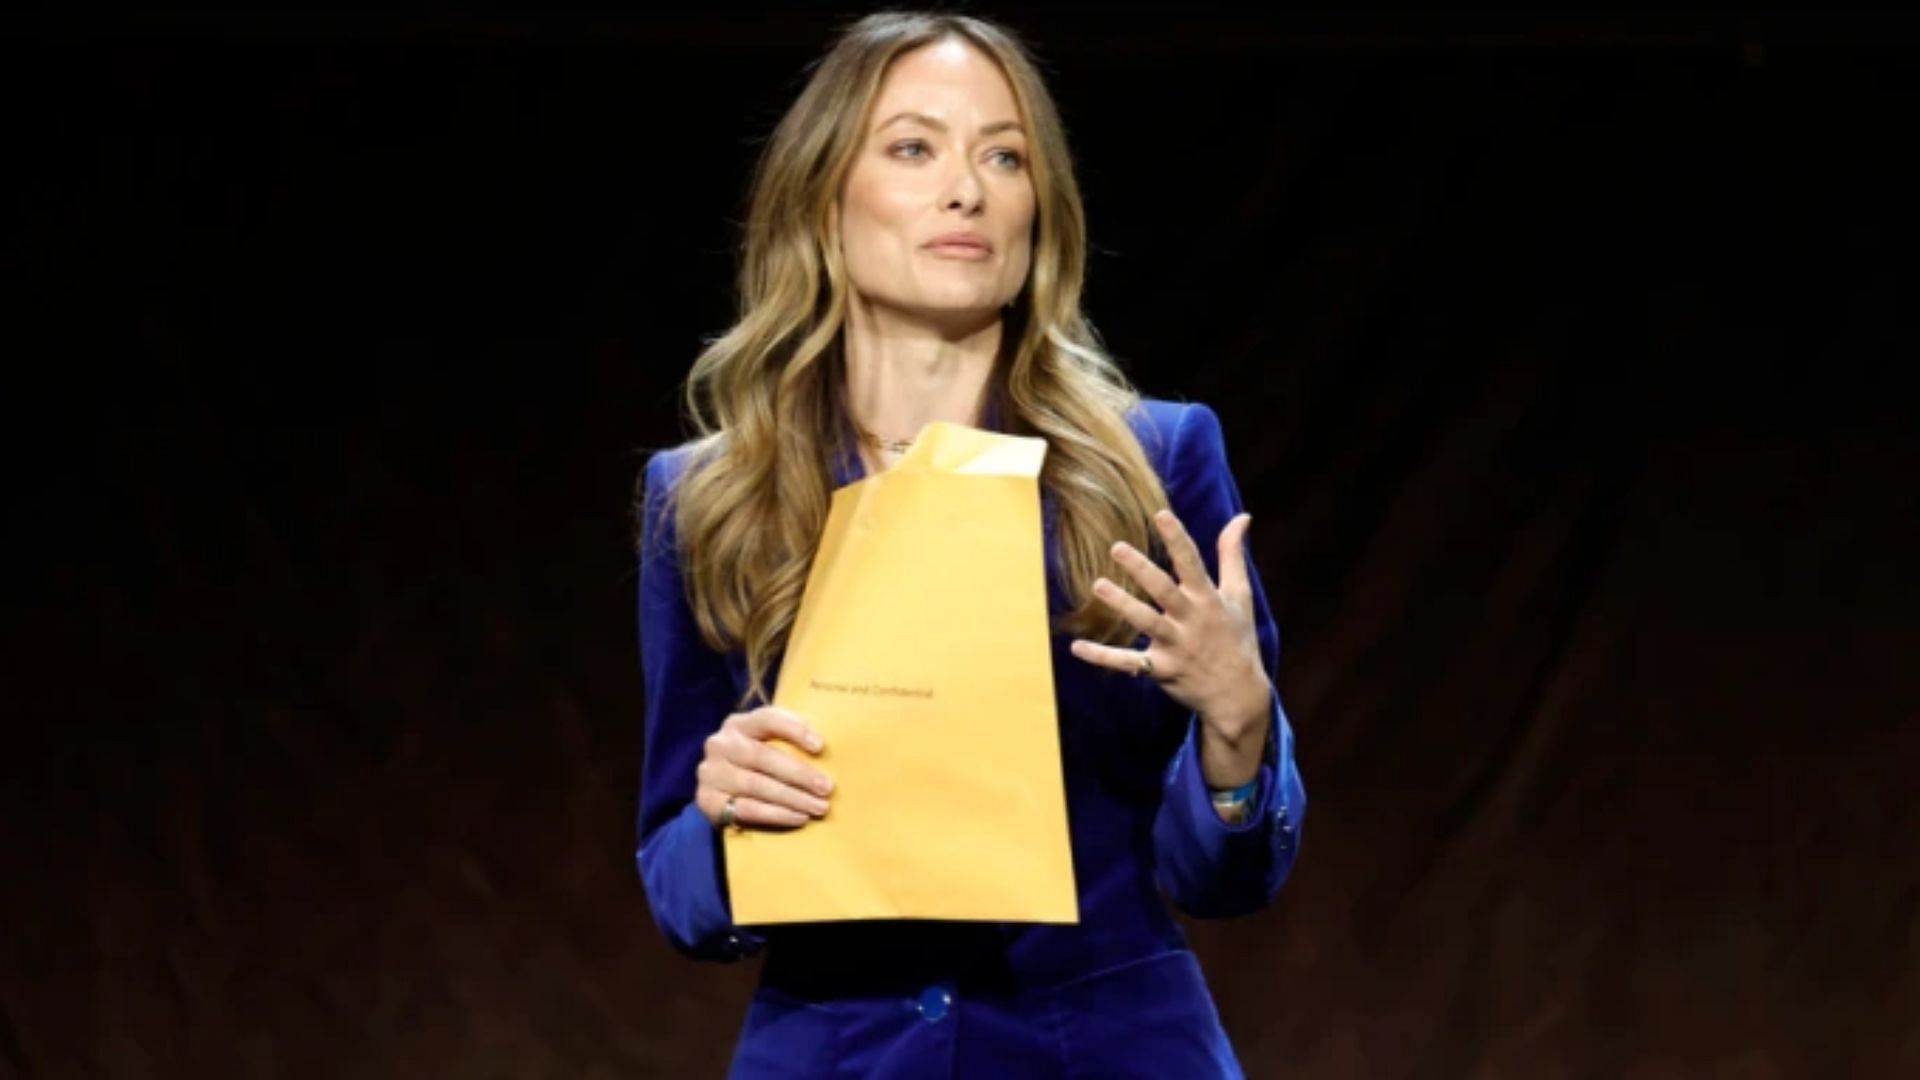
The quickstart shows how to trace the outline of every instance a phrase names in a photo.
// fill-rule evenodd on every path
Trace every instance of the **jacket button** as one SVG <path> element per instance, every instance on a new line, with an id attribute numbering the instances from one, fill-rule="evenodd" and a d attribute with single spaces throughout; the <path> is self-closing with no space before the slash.
<path id="1" fill-rule="evenodd" d="M 948 1013 L 952 1000 L 950 992 L 944 988 L 937 986 L 925 988 L 919 996 L 916 1008 L 923 1019 L 930 1023 L 940 1022 Z"/>

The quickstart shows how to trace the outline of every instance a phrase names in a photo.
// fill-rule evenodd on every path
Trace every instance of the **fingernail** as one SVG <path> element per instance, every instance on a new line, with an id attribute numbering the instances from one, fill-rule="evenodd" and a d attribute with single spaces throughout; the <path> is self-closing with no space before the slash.
<path id="1" fill-rule="evenodd" d="M 823 742 L 820 737 L 816 734 L 809 733 L 806 738 L 805 744 L 810 751 L 817 752 L 823 748 Z"/>
<path id="2" fill-rule="evenodd" d="M 813 785 L 815 791 L 824 797 L 833 791 L 833 782 L 828 778 L 823 777 L 816 780 Z"/>
<path id="3" fill-rule="evenodd" d="M 823 800 L 815 800 L 810 804 L 813 815 L 817 817 L 824 816 L 828 809 L 828 804 Z"/>

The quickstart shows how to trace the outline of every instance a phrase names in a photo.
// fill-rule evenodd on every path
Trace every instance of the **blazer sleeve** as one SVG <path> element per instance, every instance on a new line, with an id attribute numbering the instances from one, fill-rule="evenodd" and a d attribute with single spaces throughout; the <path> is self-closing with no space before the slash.
<path id="1" fill-rule="evenodd" d="M 639 558 L 638 629 L 644 681 L 645 743 L 639 802 L 637 864 L 656 925 L 677 950 L 697 958 L 729 962 L 751 954 L 763 947 L 765 940 L 732 922 L 720 835 L 693 802 L 697 767 L 704 754 L 704 741 L 736 707 L 734 686 L 724 656 L 705 646 L 694 621 L 680 567 L 676 532 L 666 498 L 683 465 L 683 454 L 670 451 L 650 457 L 645 473 Z"/>
<path id="2" fill-rule="evenodd" d="M 1214 810 L 1200 765 L 1198 713 L 1186 712 L 1186 734 L 1166 769 L 1162 802 L 1154 822 L 1157 881 L 1177 907 L 1193 917 L 1223 917 L 1249 913 L 1273 901 L 1296 859 L 1307 799 L 1295 760 L 1293 735 L 1278 693 L 1279 636 L 1257 569 L 1249 556 L 1248 571 L 1254 606 L 1253 618 L 1263 663 L 1275 689 L 1271 697 L 1269 734 L 1255 792 L 1241 823 L 1229 825 Z M 1217 538 L 1225 525 L 1244 508 L 1226 458 L 1223 434 L 1217 415 L 1203 403 L 1184 407 L 1174 429 L 1163 477 L 1172 509 L 1194 538 L 1213 581 L 1219 581 Z"/>

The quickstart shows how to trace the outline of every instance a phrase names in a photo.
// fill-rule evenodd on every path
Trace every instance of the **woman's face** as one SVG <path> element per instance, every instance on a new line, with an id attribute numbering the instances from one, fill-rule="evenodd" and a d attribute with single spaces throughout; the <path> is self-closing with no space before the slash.
<path id="1" fill-rule="evenodd" d="M 840 243 L 852 287 L 867 304 L 918 319 L 950 324 L 993 316 L 1022 289 L 1030 266 L 1035 196 L 1027 165 L 1027 141 L 1011 86 L 995 62 L 968 44 L 950 38 L 899 56 L 882 81 L 840 200 Z"/>

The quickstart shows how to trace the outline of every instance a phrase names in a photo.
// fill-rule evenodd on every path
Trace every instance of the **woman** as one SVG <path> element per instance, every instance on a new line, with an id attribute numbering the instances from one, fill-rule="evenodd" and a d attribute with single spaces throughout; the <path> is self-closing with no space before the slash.
<path id="1" fill-rule="evenodd" d="M 1197 964 L 1160 893 L 1194 917 L 1240 914 L 1269 903 L 1293 865 L 1305 797 L 1276 690 L 1277 632 L 1243 545 L 1248 525 L 1211 410 L 1138 398 L 1101 350 L 1078 308 L 1086 255 L 1082 210 L 1057 112 L 1027 54 L 1003 29 L 965 17 L 887 14 L 857 22 L 823 60 L 767 145 L 755 181 L 745 239 L 739 322 L 696 361 L 687 395 L 702 437 L 649 460 L 641 505 L 640 617 L 648 728 L 637 859 L 657 924 L 681 951 L 720 961 L 766 951 L 762 977 L 735 1054 L 734 1076 L 1220 1076 L 1240 1073 Z M 720 828 L 805 828 L 832 805 L 832 779 L 801 754 L 775 751 L 773 740 L 818 755 L 822 744 L 804 718 L 766 705 L 834 488 L 891 466 L 924 424 L 944 420 L 1048 439 L 1042 483 L 1063 767 L 1081 919 L 1075 926 L 868 920 L 747 929 L 730 921 Z"/>

